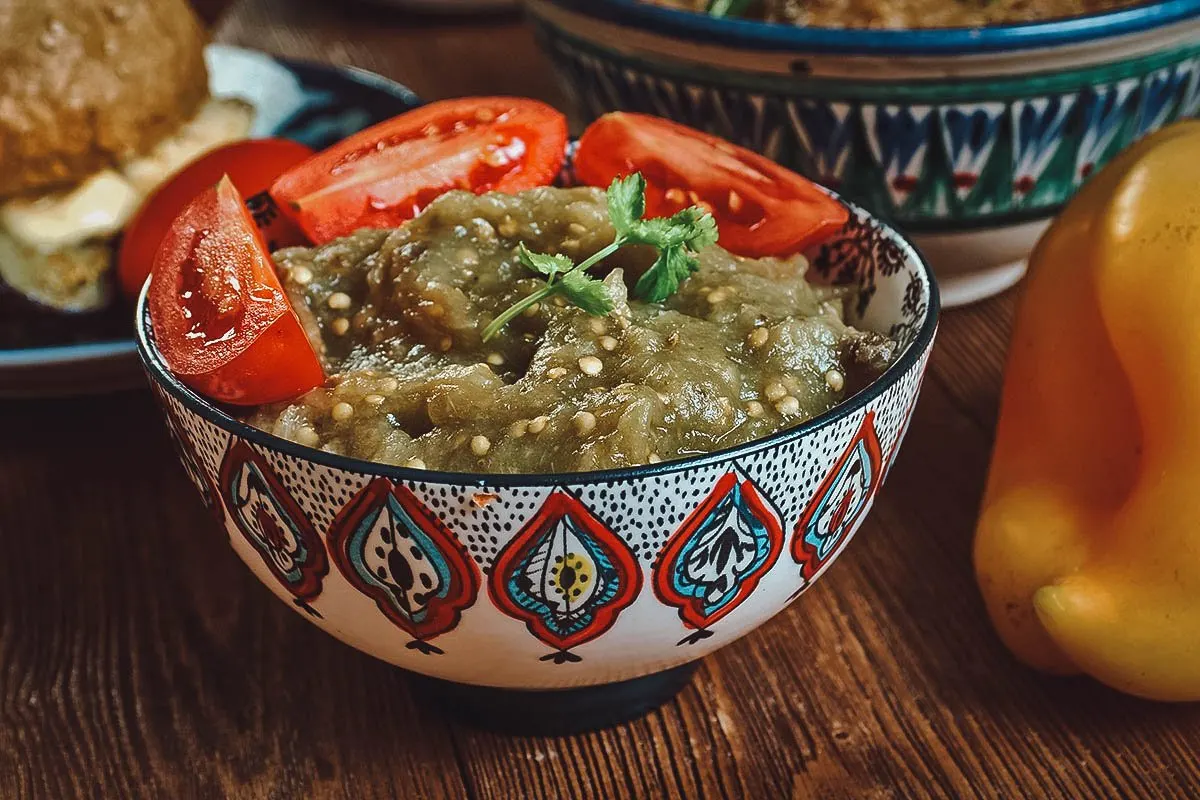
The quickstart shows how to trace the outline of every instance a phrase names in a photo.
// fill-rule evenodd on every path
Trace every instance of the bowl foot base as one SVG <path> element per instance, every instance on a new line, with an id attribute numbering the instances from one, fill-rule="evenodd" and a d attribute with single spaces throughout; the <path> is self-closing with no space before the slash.
<path id="1" fill-rule="evenodd" d="M 942 308 L 949 308 L 965 306 L 999 294 L 1007 290 L 1019 282 L 1026 272 L 1027 262 L 1023 259 L 1015 262 L 979 272 L 939 278 L 938 282 Z"/>
<path id="2" fill-rule="evenodd" d="M 610 684 L 555 690 L 519 690 L 465 685 L 423 676 L 413 676 L 419 691 L 425 692 L 452 717 L 471 726 L 506 734 L 544 736 L 567 735 L 610 727 L 648 713 L 671 699 L 689 683 L 698 666 L 698 660 L 655 674 Z"/>
<path id="3" fill-rule="evenodd" d="M 1016 284 L 1025 273 L 1027 258 L 1037 242 L 1052 222 L 1051 216 L 1028 221 L 978 230 L 914 233 L 910 238 L 927 259 L 935 274 L 940 292 L 942 308 L 949 308 L 967 305 L 1001 293 Z"/>

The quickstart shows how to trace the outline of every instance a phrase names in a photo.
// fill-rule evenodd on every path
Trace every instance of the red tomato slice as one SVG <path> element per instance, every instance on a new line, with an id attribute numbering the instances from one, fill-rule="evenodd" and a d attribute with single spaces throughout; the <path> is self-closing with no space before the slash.
<path id="1" fill-rule="evenodd" d="M 254 212 L 254 218 L 271 250 L 290 245 L 306 243 L 301 232 L 292 225 L 286 216 L 279 214 L 266 192 L 272 182 L 283 172 L 312 155 L 312 149 L 300 143 L 283 139 L 261 139 L 235 142 L 209 152 L 180 170 L 148 197 L 125 230 L 118 258 L 118 273 L 122 287 L 128 296 L 136 297 L 149 274 L 154 259 L 171 224 L 192 199 L 228 174 L 238 187 L 251 195 L 249 202 Z"/>
<path id="2" fill-rule="evenodd" d="M 534 100 L 502 97 L 456 99 L 432 103 L 366 129 L 330 147 L 280 177 L 269 190 L 281 209 L 291 215 L 314 243 L 321 244 L 364 227 L 392 228 L 411 218 L 438 196 L 451 190 L 515 192 L 552 183 L 564 159 L 567 136 L 566 118 L 553 108 Z"/>
<path id="3" fill-rule="evenodd" d="M 324 382 L 322 367 L 274 271 L 270 258 L 240 195 L 227 176 L 195 198 L 169 228 L 155 260 L 149 284 L 147 302 L 157 346 L 167 366 L 182 381 L 212 399 L 246 406 L 290 399 Z"/>
<path id="4" fill-rule="evenodd" d="M 586 129 L 580 140 L 575 162 L 575 173 L 582 182 L 604 188 L 616 177 L 640 171 L 647 182 L 646 198 L 647 216 L 666 216 L 701 201 L 710 207 L 719 227 L 721 246 L 734 253 L 751 257 L 791 255 L 826 239 L 838 231 L 848 219 L 848 208 L 806 179 L 760 155 L 715 137 L 664 119 L 635 113 L 615 112 L 601 117 Z"/>

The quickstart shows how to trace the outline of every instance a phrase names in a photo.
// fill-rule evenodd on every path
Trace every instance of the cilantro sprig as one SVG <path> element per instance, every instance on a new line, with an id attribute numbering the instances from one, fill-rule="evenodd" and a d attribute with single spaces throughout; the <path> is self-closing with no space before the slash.
<path id="1" fill-rule="evenodd" d="M 521 243 L 516 254 L 523 266 L 545 277 L 545 285 L 506 309 L 485 328 L 482 338 L 487 342 L 508 323 L 534 304 L 555 295 L 560 296 L 593 316 L 604 316 L 613 310 L 614 302 L 604 282 L 586 273 L 625 245 L 650 245 L 659 251 L 655 262 L 634 286 L 634 296 L 649 302 L 661 302 L 677 290 L 682 281 L 699 268 L 696 252 L 717 242 L 718 232 L 715 221 L 710 214 L 695 206 L 684 209 L 671 216 L 645 219 L 645 180 L 639 172 L 626 177 L 614 179 L 606 194 L 608 212 L 616 234 L 613 242 L 577 264 L 565 255 L 536 253 Z"/>
<path id="2" fill-rule="evenodd" d="M 706 7 L 707 13 L 711 16 L 720 18 L 727 17 L 738 17 L 745 16 L 749 8 L 754 4 L 754 0 L 709 0 Z"/>

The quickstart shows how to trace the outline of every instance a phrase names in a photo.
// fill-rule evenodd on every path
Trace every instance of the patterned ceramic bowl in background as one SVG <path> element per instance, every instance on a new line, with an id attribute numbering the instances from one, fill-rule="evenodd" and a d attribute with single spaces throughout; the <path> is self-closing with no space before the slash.
<path id="1" fill-rule="evenodd" d="M 1129 143 L 1174 120 L 1200 112 L 1200 0 L 1171 0 L 1118 12 L 1033 24 L 981 28 L 895 31 L 818 29 L 709 17 L 628 0 L 526 0 L 531 20 L 585 121 L 611 110 L 633 110 L 669 117 L 759 151 L 839 192 L 907 232 L 935 267 L 946 306 L 964 303 L 1004 290 L 1023 275 L 1025 257 L 1050 220 L 1088 176 Z"/>
<path id="2" fill-rule="evenodd" d="M 929 271 L 911 245 L 858 209 L 840 235 L 811 255 L 813 279 L 862 288 L 849 317 L 863 328 L 890 333 L 904 345 L 899 358 L 879 380 L 835 409 L 803 425 L 736 448 L 674 462 L 605 472 L 543 475 L 456 474 L 378 465 L 306 448 L 252 428 L 178 383 L 159 359 L 143 306 L 138 315 L 138 351 L 164 410 L 183 465 L 239 555 L 270 590 L 311 621 L 348 644 L 409 670 L 459 684 L 508 690 L 476 692 L 458 701 L 486 707 L 484 723 L 500 727 L 557 731 L 603 725 L 648 709 L 680 689 L 690 671 L 677 669 L 744 635 L 779 612 L 820 577 L 856 533 L 893 463 L 915 405 L 936 329 L 939 296 Z"/>

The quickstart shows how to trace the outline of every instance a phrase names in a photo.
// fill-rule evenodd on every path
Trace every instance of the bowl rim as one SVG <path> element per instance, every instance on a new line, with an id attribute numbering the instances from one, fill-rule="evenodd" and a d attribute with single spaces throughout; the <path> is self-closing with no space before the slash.
<path id="1" fill-rule="evenodd" d="M 897 383 L 930 351 L 940 319 L 940 294 L 932 269 L 922 254 L 904 234 L 828 189 L 824 190 L 845 203 L 851 212 L 863 215 L 899 244 L 907 260 L 917 265 L 929 288 L 926 314 L 922 324 L 901 355 L 882 375 L 856 394 L 806 422 L 739 445 L 661 463 L 588 471 L 552 473 L 473 473 L 410 468 L 330 453 L 293 442 L 252 426 L 229 413 L 181 383 L 166 367 L 152 342 L 146 301 L 149 281 L 142 288 L 136 306 L 134 324 L 138 358 L 151 381 L 206 421 L 236 436 L 273 451 L 335 469 L 398 481 L 484 487 L 557 487 L 629 481 L 705 467 L 734 460 L 801 439 L 818 430 L 856 413 Z"/>
<path id="2" fill-rule="evenodd" d="M 1000 24 L 971 28 L 935 28 L 892 30 L 807 27 L 740 19 L 714 18 L 701 13 L 652 5 L 641 0 L 530 0 L 527 6 L 535 12 L 540 4 L 555 6 L 597 20 L 639 28 L 671 38 L 753 50 L 800 51 L 823 54 L 928 56 L 933 55 L 970 55 L 1071 45 L 1140 32 L 1200 17 L 1200 0 L 1158 0 L 1142 6 L 1028 23 Z"/>

